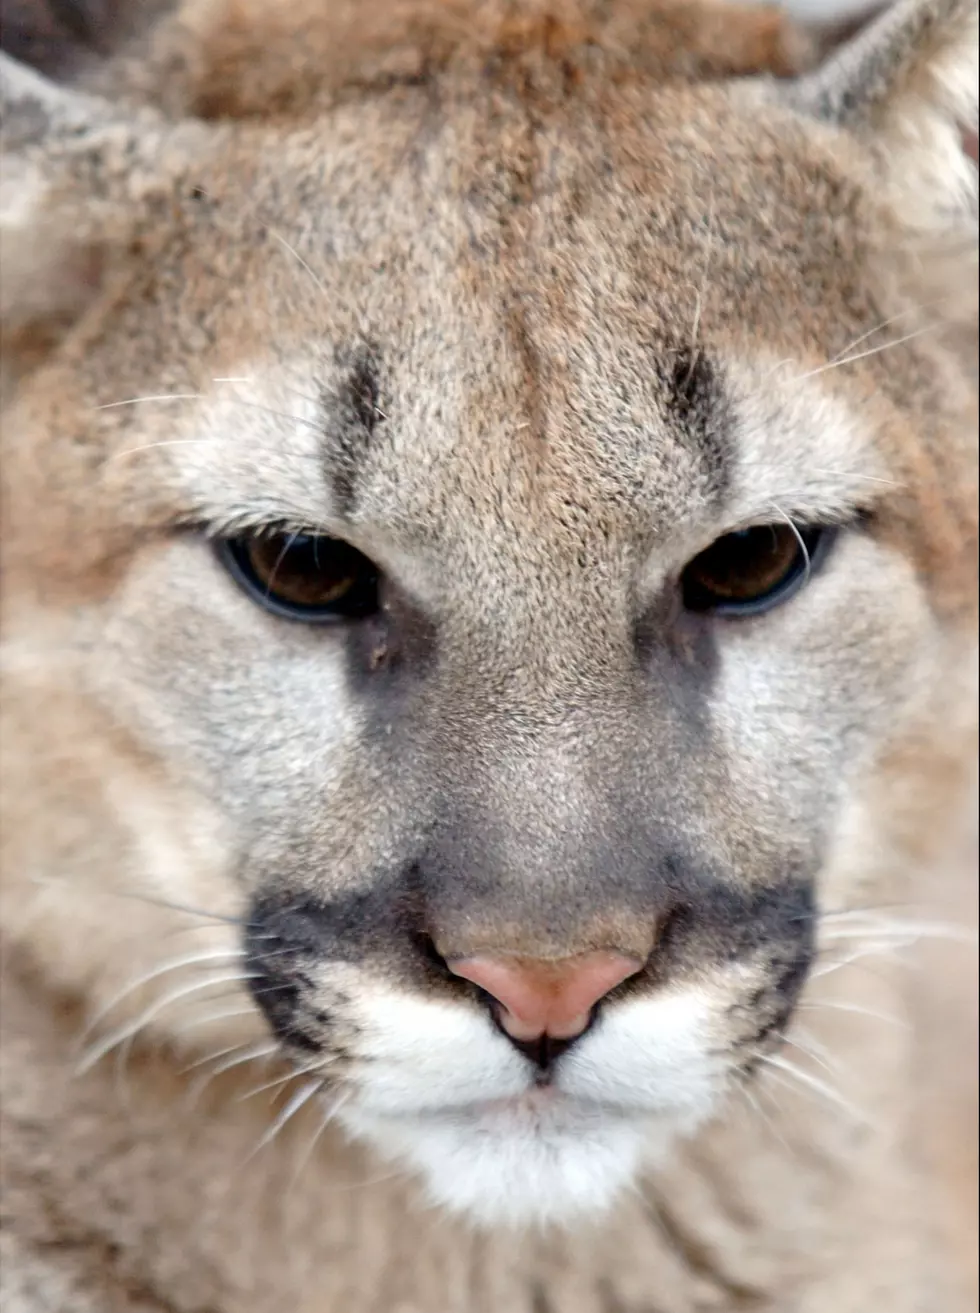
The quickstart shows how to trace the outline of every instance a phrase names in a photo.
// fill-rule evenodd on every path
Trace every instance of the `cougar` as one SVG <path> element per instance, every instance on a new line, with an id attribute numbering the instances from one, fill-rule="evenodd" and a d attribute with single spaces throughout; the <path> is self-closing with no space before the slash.
<path id="1" fill-rule="evenodd" d="M 960 142 L 978 113 L 975 0 L 902 0 L 828 59 L 778 10 L 674 0 L 191 0 L 114 56 L 58 83 L 9 58 L 4 61 L 3 1017 L 4 1309 L 16 1313 L 963 1313 L 975 1300 L 971 809 L 977 601 L 976 168 Z"/>

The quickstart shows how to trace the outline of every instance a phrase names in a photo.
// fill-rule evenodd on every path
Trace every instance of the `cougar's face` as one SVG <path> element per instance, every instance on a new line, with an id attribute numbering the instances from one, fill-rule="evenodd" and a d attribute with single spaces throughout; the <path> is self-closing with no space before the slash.
<path id="1" fill-rule="evenodd" d="M 131 366 L 123 328 L 92 348 L 92 377 L 118 380 L 93 403 L 168 392 L 187 399 L 104 410 L 93 418 L 111 452 L 104 468 L 132 502 L 168 502 L 168 524 L 140 533 L 104 607 L 95 684 L 146 750 L 186 769 L 235 835 L 227 877 L 239 894 L 253 999 L 268 1025 L 350 1130 L 419 1167 L 438 1199 L 486 1219 L 563 1216 L 607 1203 L 648 1153 L 723 1108 L 724 1097 L 778 1042 L 810 967 L 827 858 L 856 783 L 882 738 L 926 626 L 911 564 L 877 538 L 873 501 L 891 486 L 881 435 L 895 416 L 887 397 L 866 413 L 844 383 L 813 368 L 874 324 L 878 312 L 837 241 L 853 197 L 820 168 L 794 181 L 789 143 L 773 151 L 755 127 L 706 153 L 661 124 L 644 157 L 550 140 L 530 199 L 510 207 L 505 159 L 460 165 L 447 146 L 432 146 L 423 166 L 391 163 L 383 193 L 358 178 L 356 141 L 323 174 L 307 176 L 303 216 L 269 231 L 268 200 L 296 183 L 271 151 L 261 164 L 263 200 L 214 184 L 202 217 L 185 216 L 193 270 L 145 295 L 181 300 L 158 358 Z M 207 253 L 235 241 L 241 250 L 236 278 L 210 276 Z"/>

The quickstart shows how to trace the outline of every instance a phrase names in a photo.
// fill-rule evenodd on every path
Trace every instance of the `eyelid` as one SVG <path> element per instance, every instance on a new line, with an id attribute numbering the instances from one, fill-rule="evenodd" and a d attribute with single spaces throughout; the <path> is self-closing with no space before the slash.
<path id="1" fill-rule="evenodd" d="M 350 541 L 342 526 L 292 517 L 285 511 L 278 514 L 242 509 L 225 513 L 197 511 L 183 515 L 168 526 L 173 530 L 200 536 L 209 541 L 214 541 L 245 537 L 261 538 L 278 535 L 296 535 Z"/>
<path id="2" fill-rule="evenodd" d="M 873 515 L 873 508 L 865 505 L 855 505 L 844 511 L 821 511 L 781 502 L 748 517 L 742 521 L 717 533 L 711 541 L 717 541 L 720 537 L 754 528 L 775 527 L 791 523 L 811 528 L 846 529 L 859 526 Z"/>

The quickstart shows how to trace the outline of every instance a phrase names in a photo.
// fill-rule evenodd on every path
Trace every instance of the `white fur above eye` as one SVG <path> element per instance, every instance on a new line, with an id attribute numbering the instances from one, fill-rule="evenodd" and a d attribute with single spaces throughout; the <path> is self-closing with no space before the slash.
<path id="1" fill-rule="evenodd" d="M 488 1226 L 560 1223 L 605 1211 L 634 1180 L 643 1163 L 661 1154 L 675 1136 L 689 1132 L 714 1110 L 725 1084 L 725 1063 L 713 1054 L 713 1009 L 707 992 L 693 989 L 613 1006 L 560 1063 L 552 1086 L 535 1086 L 535 1069 L 496 1032 L 485 1014 L 454 1004 L 376 993 L 361 1004 L 359 1056 L 371 1059 L 358 1068 L 357 1090 L 337 1114 L 350 1132 L 420 1172 L 432 1200 Z"/>

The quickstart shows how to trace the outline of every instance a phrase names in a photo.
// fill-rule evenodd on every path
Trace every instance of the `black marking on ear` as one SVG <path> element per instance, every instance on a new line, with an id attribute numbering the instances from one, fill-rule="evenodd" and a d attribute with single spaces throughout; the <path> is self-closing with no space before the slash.
<path id="1" fill-rule="evenodd" d="M 4 0 L 0 25 L 0 50 L 51 79 L 67 81 L 95 57 L 104 58 L 124 44 L 139 28 L 152 21 L 154 6 L 126 4 L 118 0 Z"/>
<path id="2" fill-rule="evenodd" d="M 724 388 L 711 359 L 700 346 L 675 348 L 666 352 L 662 358 L 661 371 L 664 404 L 668 421 L 675 426 L 682 441 L 694 446 L 701 458 L 712 495 L 720 499 L 730 485 L 729 418 L 730 411 Z"/>
<path id="3" fill-rule="evenodd" d="M 337 381 L 321 389 L 320 396 L 325 422 L 325 455 L 328 476 L 339 510 L 348 514 L 356 504 L 357 483 L 365 462 L 376 427 L 387 419 L 381 400 L 381 372 L 380 357 L 375 343 L 363 343 L 338 353 L 339 372 Z"/>
<path id="4" fill-rule="evenodd" d="M 67 32 L 77 40 L 88 45 L 94 45 L 97 36 L 100 16 L 96 11 L 104 7 L 80 2 L 80 0 L 48 0 L 48 7 L 56 20 L 60 22 Z"/>

